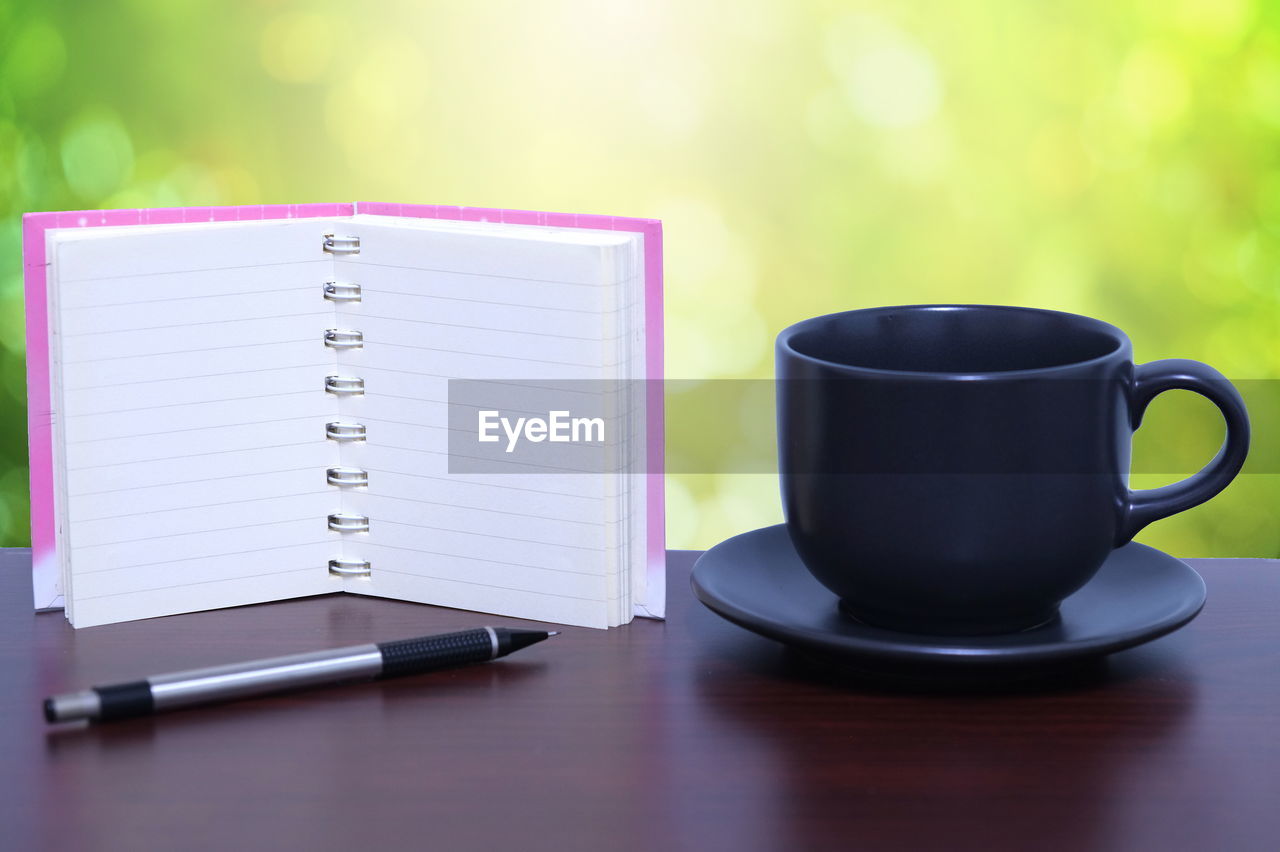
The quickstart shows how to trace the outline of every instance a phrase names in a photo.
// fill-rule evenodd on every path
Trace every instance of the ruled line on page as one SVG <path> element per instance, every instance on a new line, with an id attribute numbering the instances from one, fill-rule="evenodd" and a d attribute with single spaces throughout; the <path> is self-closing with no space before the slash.
<path id="1" fill-rule="evenodd" d="M 431 397 L 397 395 L 379 391 L 375 389 L 366 390 L 365 397 L 397 399 L 444 406 L 453 405 L 459 408 L 466 408 L 480 410 L 485 406 L 477 403 L 452 403 L 448 400 Z M 546 410 L 535 410 L 515 408 L 510 406 L 500 406 L 502 412 L 509 414 L 525 414 L 533 416 L 546 416 Z M 439 429 L 450 428 L 436 425 L 407 423 L 402 421 L 382 420 L 378 422 L 392 422 L 404 425 Z M 626 418 L 629 412 L 621 412 L 604 420 L 608 423 L 616 423 Z M 362 365 L 359 369 L 363 372 L 386 369 Z M 480 382 L 491 384 L 488 380 L 452 379 L 460 381 Z M 409 371 L 394 370 L 393 372 L 401 373 Z M 532 389 L 542 386 L 526 386 Z M 363 418 L 372 421 L 376 418 Z M 554 388 L 542 388 L 554 391 Z"/>
<path id="2" fill-rule="evenodd" d="M 379 442 L 375 447 L 370 448 L 370 452 L 379 449 L 387 449 L 439 456 L 446 456 L 462 460 L 487 462 L 512 467 L 532 468 L 530 475 L 544 473 L 548 475 L 593 473 L 596 471 L 585 471 L 579 467 L 553 465 L 542 463 L 532 463 L 522 462 L 495 457 L 469 455 L 447 450 L 433 450 L 398 446 Z M 483 471 L 496 475 L 500 475 L 492 471 Z M 449 430 L 453 431 L 465 431 L 469 433 L 469 430 Z"/>
<path id="3" fill-rule="evenodd" d="M 366 363 L 359 366 L 360 371 L 367 371 L 371 370 L 381 372 L 388 372 L 429 378 L 433 378 L 447 380 L 453 380 L 458 377 L 452 375 L 421 372 L 382 367 Z M 424 400 L 422 401 L 437 402 L 440 400 Z M 366 343 L 375 343 L 375 341 L 366 341 Z"/>
<path id="4" fill-rule="evenodd" d="M 515 588 L 509 586 L 483 583 L 477 581 L 460 579 L 455 577 L 443 577 L 415 572 L 401 571 L 385 568 L 377 568 L 376 572 L 465 585 L 486 588 L 498 589 L 516 594 L 526 594 L 547 597 L 599 603 L 606 603 L 611 598 L 601 597 L 585 597 L 556 593 Z M 604 575 L 589 575 L 595 578 L 604 579 Z"/>
<path id="5" fill-rule="evenodd" d="M 441 456 L 445 456 L 452 455 L 447 451 L 422 449 L 416 448 L 402 447 L 379 442 L 377 447 L 380 448 Z"/>
<path id="6" fill-rule="evenodd" d="M 137 595 L 153 592 L 227 582 L 241 582 L 252 579 L 315 571 L 316 566 L 270 572 L 257 572 L 208 580 L 159 586 L 151 586 L 144 588 L 89 596 L 75 595 L 75 601 L 79 602 L 113 597 L 123 595 Z"/>
<path id="7" fill-rule="evenodd" d="M 348 261 L 359 266 L 406 271 L 414 271 L 482 278 L 489 278 L 520 282 L 604 289 L 613 289 L 625 283 L 630 283 L 633 279 L 615 281 L 608 284 L 597 282 L 583 282 L 534 278 L 522 276 L 506 275 L 489 272 L 475 272 L 452 269 L 379 263 L 366 260 Z"/>
<path id="8" fill-rule="evenodd" d="M 288 292 L 314 292 L 315 288 L 309 286 L 272 289 L 255 289 L 240 291 L 225 291 L 217 293 L 198 295 L 189 295 L 130 301 L 98 303 L 61 307 L 61 314 L 71 311 L 130 306 L 176 301 L 184 302 L 189 301 L 220 298 L 238 298 Z"/>
<path id="9" fill-rule="evenodd" d="M 167 513 L 220 507 L 230 505 L 239 505 L 269 501 L 273 502 L 300 497 L 332 495 L 332 489 L 327 490 L 275 495 L 202 504 L 178 506 L 172 506 L 168 508 L 112 515 L 105 515 L 89 517 L 83 517 L 71 512 L 71 518 L 73 522 L 86 523 L 91 521 L 114 520 L 126 518 L 147 516 Z"/>
<path id="10" fill-rule="evenodd" d="M 459 509 L 469 512 L 486 512 L 547 521 L 576 524 L 590 526 L 599 526 L 617 523 L 617 521 L 593 520 L 581 520 L 502 510 L 476 506 L 425 500 L 379 493 L 371 490 L 363 496 L 368 500 L 380 499 L 398 502 L 400 501 Z"/>
<path id="11" fill-rule="evenodd" d="M 392 398 L 451 406 L 457 409 L 486 410 L 489 406 L 500 408 L 503 414 L 525 414 L 540 417 L 546 416 L 547 409 L 534 410 L 518 408 L 497 403 L 454 402 L 431 398 L 400 396 L 372 391 L 368 396 Z M 469 427 L 458 428 L 426 423 L 413 423 L 364 417 L 363 419 L 373 422 L 392 423 L 420 428 L 439 429 L 450 431 L 460 431 L 474 434 L 475 430 Z M 626 408 L 608 416 L 601 415 L 598 419 L 615 426 L 628 421 L 638 409 Z M 365 365 L 361 370 L 367 372 L 369 368 Z M 487 384 L 488 380 L 475 380 Z"/>
<path id="12" fill-rule="evenodd" d="M 76 417 L 94 416 L 156 410 L 168 408 L 215 404 L 218 403 L 267 398 L 276 398 L 295 395 L 310 394 L 316 393 L 319 389 L 318 387 L 315 391 L 311 390 L 254 395 L 242 397 L 207 399 L 203 399 L 196 402 L 188 402 L 176 403 L 127 409 L 104 410 L 63 415 L 65 419 Z"/>
<path id="13" fill-rule="evenodd" d="M 371 540 L 362 544 L 362 547 L 377 548 L 383 548 L 426 555 L 460 559 L 468 561 L 473 561 L 505 566 L 562 573 L 576 574 L 589 577 L 605 577 L 602 573 L 576 571 L 565 569 L 555 569 L 544 566 L 485 558 L 472 555 L 434 551 L 375 542 Z"/>
<path id="14" fill-rule="evenodd" d="M 442 430 L 457 431 L 451 427 L 435 424 L 419 423 L 366 416 L 362 415 L 361 420 L 365 422 L 407 426 L 407 427 Z M 439 400 L 424 400 L 422 402 L 431 402 L 447 404 Z M 547 412 L 528 412 L 543 415 Z M 514 411 L 516 410 L 504 408 L 503 411 Z M 361 370 L 367 370 L 368 366 L 363 366 Z M 461 431 L 473 432 L 469 428 Z"/>
<path id="15" fill-rule="evenodd" d="M 398 399 L 429 404 L 448 405 L 449 400 L 416 396 L 411 396 L 395 395 L 382 392 L 377 392 L 370 389 L 366 388 L 365 398 L 369 397 L 375 394 L 379 397 L 393 399 Z"/>
<path id="16" fill-rule="evenodd" d="M 490 539 L 497 539 L 532 545 L 537 545 L 594 552 L 606 552 L 610 548 L 598 548 L 579 545 L 551 542 L 497 535 L 492 533 L 471 532 L 462 530 L 401 522 L 382 519 L 377 519 L 379 525 L 387 524 L 461 535 L 465 535 Z"/>
<path id="17" fill-rule="evenodd" d="M 318 541 L 298 543 L 267 547 L 260 547 L 247 550 L 206 554 L 160 560 L 154 562 L 117 566 L 89 571 L 82 570 L 74 572 L 74 577 L 89 574 L 101 574 L 136 568 L 150 567 L 175 563 L 259 553 L 269 551 L 333 544 L 333 540 Z"/>
<path id="18" fill-rule="evenodd" d="M 476 435 L 476 429 L 471 427 L 452 427 L 435 424 L 419 423 L 408 423 L 400 421 L 377 420 L 361 415 L 361 420 L 365 422 L 393 423 L 419 429 L 450 432 L 468 435 Z M 509 408 L 502 408 L 503 413 L 522 414 L 529 414 L 537 416 L 545 415 L 546 411 L 533 411 Z M 387 447 L 418 452 L 431 452 L 431 451 L 400 447 L 393 447 L 384 443 L 379 442 L 370 449 L 381 447 Z M 627 418 L 624 414 L 616 417 L 605 418 L 605 422 L 616 424 Z"/>
<path id="19" fill-rule="evenodd" d="M 188 322 L 156 326 L 121 328 L 68 334 L 64 333 L 62 337 L 69 339 L 114 334 L 129 334 L 142 331 L 173 329 L 177 328 L 181 329 L 199 326 L 234 323 L 249 322 L 274 319 L 298 319 L 306 317 L 323 316 L 333 316 L 333 311 L 319 311 L 315 312 L 281 314 L 195 322 Z"/>
<path id="20" fill-rule="evenodd" d="M 249 349 L 268 346 L 290 345 L 304 343 L 315 343 L 316 337 L 281 341 L 271 341 L 259 343 L 241 343 L 222 346 L 168 351 L 164 352 L 100 357 L 70 361 L 60 361 L 62 365 L 66 366 L 103 361 L 122 360 L 136 358 L 153 358 L 165 356 L 217 351 L 222 351 L 230 349 Z"/>
<path id="21" fill-rule="evenodd" d="M 546 337 L 557 339 L 607 343 L 622 339 L 628 335 L 611 337 L 595 336 L 585 337 L 570 335 L 483 326 L 479 326 L 397 317 L 389 317 L 362 312 L 358 313 L 352 312 L 352 316 L 361 319 L 371 318 L 385 321 L 404 322 L 413 324 L 417 326 L 436 326 L 493 332 L 498 333 Z"/>
<path id="22" fill-rule="evenodd" d="M 68 472 L 74 472 L 120 466 L 132 466 L 154 462 L 180 460 L 209 456 L 238 454 L 252 451 L 314 445 L 315 441 L 305 441 L 271 445 L 256 445 L 249 447 L 218 450 L 198 453 L 190 453 L 164 457 L 134 459 L 129 461 L 108 463 L 67 468 Z M 212 427 L 220 431 L 222 427 Z"/>
<path id="23" fill-rule="evenodd" d="M 158 535 L 151 535 L 140 538 L 76 545 L 77 551 L 100 547 L 143 542 L 168 538 L 203 535 L 211 533 L 232 531 L 248 528 L 277 526 L 287 524 L 295 524 L 304 522 L 313 523 L 317 522 L 317 517 L 309 515 L 305 517 L 285 520 L 256 523 L 248 523 L 238 524 L 228 527 L 194 530 L 183 532 Z"/>
<path id="24" fill-rule="evenodd" d="M 418 423 L 365 416 L 361 416 L 361 421 L 367 423 L 376 423 L 400 425 L 416 428 L 445 429 L 448 428 L 443 426 Z M 361 369 L 368 369 L 366 367 Z"/>
<path id="25" fill-rule="evenodd" d="M 451 476 L 439 476 L 424 474 L 416 474 L 390 470 L 373 468 L 364 465 L 365 470 L 385 475 L 400 476 L 454 483 L 461 482 L 469 487 L 486 488 L 493 488 L 506 491 L 511 490 L 547 495 L 561 496 L 600 502 L 606 498 L 580 495 L 570 492 L 521 487 L 504 483 L 500 484 L 473 481 L 469 479 L 460 479 L 459 475 Z"/>
<path id="26" fill-rule="evenodd" d="M 267 471 L 256 471 L 249 473 L 215 477 L 199 477 L 195 479 L 156 483 L 145 485 L 91 492 L 84 492 L 69 494 L 68 496 L 73 498 L 118 493 L 143 489 L 158 488 L 177 485 L 185 485 L 200 482 L 218 481 L 276 474 L 316 470 L 314 466 L 310 466 Z"/>
<path id="27" fill-rule="evenodd" d="M 124 387 L 143 384 L 150 384 L 169 381 L 184 381 L 195 379 L 219 377 L 311 368 L 326 369 L 333 365 L 319 360 L 302 364 L 231 371 L 207 374 L 186 375 L 163 378 L 151 379 L 123 382 L 115 382 L 97 385 L 72 387 L 65 387 L 64 391 L 96 390 L 105 388 Z"/>
<path id="28" fill-rule="evenodd" d="M 580 467 L 552 465 L 544 463 L 521 462 L 493 456 L 475 456 L 452 451 L 428 450 L 397 446 L 381 443 L 377 446 L 382 448 L 440 456 L 448 456 L 454 459 L 483 462 L 509 467 L 532 468 L 527 474 L 498 473 L 494 471 L 483 471 L 478 473 L 494 475 L 559 475 L 596 474 L 602 471 L 584 470 Z"/>
<path id="29" fill-rule="evenodd" d="M 621 395 L 625 392 L 619 389 L 595 392 L 567 389 L 550 385 L 533 384 L 533 380 L 524 381 L 520 380 L 503 381 L 490 379 L 471 379 L 455 375 L 431 373 L 379 366 L 369 363 L 362 363 L 358 369 L 363 372 L 375 371 L 450 381 L 457 381 L 514 387 L 527 390 L 543 390 L 551 392 L 576 394 L 599 398 Z M 614 381 L 606 379 L 563 379 L 562 381 L 602 383 Z M 445 400 L 417 397 L 397 397 L 408 399 L 416 399 L 423 402 L 443 403 Z M 545 411 L 523 410 L 525 414 L 545 414 Z M 522 410 L 505 407 L 503 411 L 518 412 Z M 399 422 L 385 420 L 382 422 Z"/>
<path id="30" fill-rule="evenodd" d="M 331 410 L 314 414 L 294 417 L 232 423 L 213 426 L 204 425 L 179 429 L 170 429 L 157 432 L 143 433 L 130 433 L 126 435 L 84 439 L 77 441 L 66 441 L 67 446 L 114 440 L 125 440 L 142 437 L 149 437 L 195 431 L 217 431 L 244 426 L 263 425 L 284 422 L 307 420 L 317 420 L 321 418 L 333 416 Z"/>
<path id="31" fill-rule="evenodd" d="M 399 373 L 473 383 L 482 383 L 487 386 L 491 385 L 506 386 L 522 389 L 546 390 L 567 394 L 571 393 L 594 398 L 616 396 L 625 392 L 618 388 L 602 391 L 579 390 L 555 385 L 534 384 L 532 380 L 470 379 L 453 375 L 436 374 L 382 367 L 371 364 L 362 364 L 360 369 Z M 625 380 L 579 379 L 568 379 L 556 380 L 549 381 L 588 383 L 595 385 L 606 384 L 615 385 Z M 387 420 L 383 422 L 399 422 Z"/>
<path id="32" fill-rule="evenodd" d="M 606 311 L 593 308 L 577 308 L 553 306 L 553 304 L 530 304 L 526 302 L 508 302 L 495 299 L 478 299 L 459 296 L 443 296 L 439 293 L 412 293 L 407 290 L 390 290 L 381 288 L 374 284 L 361 284 L 361 292 L 368 296 L 401 296 L 413 298 L 436 299 L 446 302 L 465 302 L 473 304 L 491 304 L 495 307 L 513 307 L 531 311 L 553 311 L 559 313 L 587 313 L 592 316 L 611 316 L 615 313 L 622 313 L 639 310 L 644 307 L 644 299 L 640 298 L 617 307 L 610 308 Z M 628 279 L 622 283 L 629 284 L 634 283 L 635 279 Z"/>
<path id="33" fill-rule="evenodd" d="M 608 315 L 631 309 L 635 304 L 625 306 L 605 311 L 600 311 L 587 308 L 571 308 L 532 304 L 468 298 L 452 296 L 446 296 L 433 293 L 417 293 L 404 291 L 390 290 L 362 285 L 362 292 L 365 296 L 374 295 L 392 295 L 491 305 L 499 307 L 505 307 L 571 313 L 579 313 L 593 315 Z"/>
<path id="34" fill-rule="evenodd" d="M 233 266 L 205 266 L 193 268 L 169 269 L 152 272 L 134 272 L 117 275 L 97 276 L 78 278 L 59 278 L 59 284 L 80 283 L 100 281 L 107 281 L 138 277 L 152 277 L 168 275 L 182 275 L 205 272 L 218 272 L 311 264 L 323 266 L 330 262 L 328 258 L 320 259 L 308 257 L 302 259 Z"/>
<path id="35" fill-rule="evenodd" d="M 498 355 L 441 348 L 417 346 L 379 341 L 378 345 L 422 351 L 442 352 L 447 354 L 524 362 L 542 363 L 556 365 L 595 369 L 614 368 L 621 366 L 623 362 L 603 363 L 587 363 L 571 362 L 506 355 Z"/>

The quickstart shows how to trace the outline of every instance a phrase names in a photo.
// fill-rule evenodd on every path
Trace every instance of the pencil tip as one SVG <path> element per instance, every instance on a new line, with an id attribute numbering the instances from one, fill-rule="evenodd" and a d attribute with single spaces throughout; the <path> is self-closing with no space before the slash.
<path id="1" fill-rule="evenodd" d="M 548 637 L 560 635 L 560 631 L 548 631 L 547 633 Z"/>

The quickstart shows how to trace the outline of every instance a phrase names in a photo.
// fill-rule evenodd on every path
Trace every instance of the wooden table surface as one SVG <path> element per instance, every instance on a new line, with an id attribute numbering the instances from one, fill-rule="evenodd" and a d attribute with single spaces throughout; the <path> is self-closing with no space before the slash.
<path id="1" fill-rule="evenodd" d="M 775 644 L 725 623 L 693 600 L 686 581 L 695 553 L 670 554 L 669 621 L 645 621 L 606 631 L 576 629 L 503 661 L 415 678 L 340 687 L 98 726 L 46 727 L 39 707 L 45 695 L 179 669 L 517 620 L 352 596 L 330 596 L 72 631 L 60 613 L 31 613 L 27 551 L 0 554 L 0 658 L 3 662 L 0 846 L 7 849 L 502 849 L 506 850 L 719 849 L 1124 849 L 1274 850 L 1280 833 L 1280 562 L 1263 560 L 1191 560 L 1208 582 L 1209 604 L 1191 626 L 1147 646 L 1116 655 L 1094 675 L 1055 688 L 941 693 L 897 690 L 847 677 L 832 680 Z"/>

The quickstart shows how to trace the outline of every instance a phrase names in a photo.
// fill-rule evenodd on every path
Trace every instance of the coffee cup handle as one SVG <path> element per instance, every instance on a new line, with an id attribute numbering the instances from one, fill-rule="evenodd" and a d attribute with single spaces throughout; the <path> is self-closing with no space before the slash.
<path id="1" fill-rule="evenodd" d="M 1163 391 L 1178 389 L 1194 391 L 1209 399 L 1219 408 L 1226 422 L 1227 432 L 1223 445 L 1208 465 L 1187 479 L 1161 488 L 1126 492 L 1123 517 L 1119 528 L 1116 545 L 1120 546 L 1130 541 L 1136 533 L 1152 522 L 1199 505 L 1222 491 L 1243 467 L 1250 443 L 1250 425 L 1244 401 L 1237 389 L 1216 369 L 1197 361 L 1182 359 L 1167 359 L 1136 366 L 1130 399 L 1131 428 L 1137 429 L 1150 402 Z"/>

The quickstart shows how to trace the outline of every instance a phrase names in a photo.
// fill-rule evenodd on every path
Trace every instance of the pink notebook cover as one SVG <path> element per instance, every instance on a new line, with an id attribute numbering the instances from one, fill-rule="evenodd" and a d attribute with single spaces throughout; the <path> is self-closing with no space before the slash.
<path id="1" fill-rule="evenodd" d="M 338 217 L 361 213 L 387 216 L 475 221 L 634 232 L 644 234 L 647 399 L 648 411 L 647 449 L 650 471 L 662 471 L 664 450 L 663 413 L 663 341 L 662 232 L 659 220 L 467 207 L 360 202 L 351 203 L 172 208 L 30 213 L 23 217 L 23 240 L 27 349 L 28 407 L 34 605 L 38 609 L 51 609 L 63 606 L 56 557 L 55 519 L 47 289 L 46 230 L 61 228 Z M 647 564 L 652 589 L 661 590 L 665 583 L 664 475 L 648 472 L 646 494 L 648 517 Z"/>

